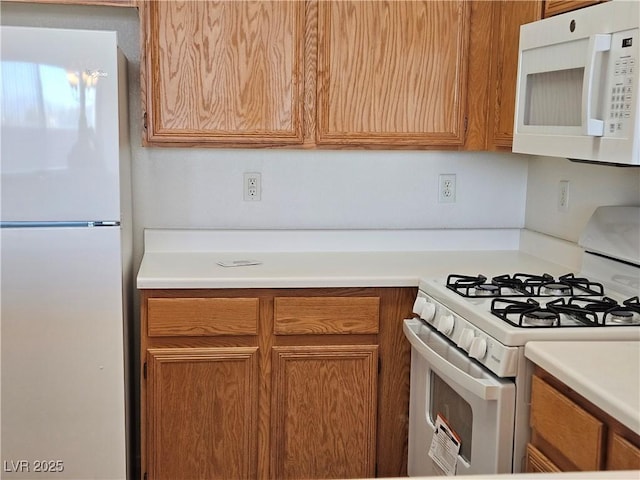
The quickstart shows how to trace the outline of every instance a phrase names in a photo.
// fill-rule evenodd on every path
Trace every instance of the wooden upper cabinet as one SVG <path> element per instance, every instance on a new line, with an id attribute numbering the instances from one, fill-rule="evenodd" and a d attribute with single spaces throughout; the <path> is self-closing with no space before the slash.
<path id="1" fill-rule="evenodd" d="M 469 4 L 463 1 L 354 1 L 318 1 L 317 143 L 334 145 L 439 146 L 463 145 L 466 97 L 469 25 Z"/>
<path id="2" fill-rule="evenodd" d="M 304 19 L 304 1 L 171 1 L 153 0 L 141 4 L 145 35 L 144 88 L 146 140 L 149 144 L 187 144 L 192 145 L 235 144 L 258 145 L 302 143 Z"/>
<path id="3" fill-rule="evenodd" d="M 545 18 L 559 14 L 564 13 L 606 1 L 607 0 L 546 0 L 544 3 L 544 16 Z"/>
<path id="4" fill-rule="evenodd" d="M 515 108 L 520 26 L 541 19 L 542 6 L 540 1 L 503 1 L 493 2 L 493 58 L 491 72 L 488 131 L 488 141 L 490 150 L 499 147 L 511 148 L 513 139 L 513 131 Z"/>

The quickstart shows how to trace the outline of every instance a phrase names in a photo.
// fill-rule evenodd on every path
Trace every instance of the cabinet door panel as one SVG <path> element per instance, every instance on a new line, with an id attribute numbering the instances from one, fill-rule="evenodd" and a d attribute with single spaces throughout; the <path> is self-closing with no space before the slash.
<path id="1" fill-rule="evenodd" d="M 527 444 L 526 459 L 525 473 L 539 473 L 560 472 L 561 470 L 537 448 L 531 444 Z"/>
<path id="2" fill-rule="evenodd" d="M 604 0 L 546 0 L 544 8 L 544 18 L 564 13 L 599 3 L 600 3 Z"/>
<path id="3" fill-rule="evenodd" d="M 493 22 L 494 48 L 491 72 L 492 85 L 489 124 L 489 142 L 494 146 L 511 148 L 513 139 L 513 132 L 519 47 L 519 36 L 520 26 L 541 19 L 541 4 L 538 0 L 530 1 L 502 1 L 494 3 L 494 18 Z"/>
<path id="4" fill-rule="evenodd" d="M 148 140 L 152 142 L 218 143 L 241 142 L 252 144 L 297 143 L 302 142 L 302 60 L 304 41 L 304 2 L 261 1 L 229 2 L 173 1 L 150 1 L 145 5 L 147 32 L 147 118 Z"/>
<path id="5" fill-rule="evenodd" d="M 607 461 L 607 470 L 636 470 L 640 469 L 640 448 L 615 432 L 610 436 L 609 443 L 609 447 Z"/>
<path id="6" fill-rule="evenodd" d="M 375 473 L 375 450 L 377 371 L 377 346 L 361 346 L 273 347 L 272 435 L 271 456 L 273 478 L 281 479 L 296 478 L 354 478 L 373 477 Z"/>
<path id="7" fill-rule="evenodd" d="M 605 427 L 603 423 L 543 380 L 533 375 L 532 380 L 531 405 L 531 426 L 534 432 L 539 435 L 552 446 L 563 453 L 566 457 L 578 470 L 589 471 L 602 469 L 603 457 L 602 452 L 604 441 Z"/>
<path id="8" fill-rule="evenodd" d="M 464 1 L 341 1 L 337 2 L 319 2 L 318 35 L 318 85 L 317 140 L 319 144 L 449 145 L 463 144 L 464 136 L 466 70 L 469 24 L 469 7 Z"/>
<path id="9" fill-rule="evenodd" d="M 256 478 L 257 426 L 257 349 L 253 347 L 232 347 L 228 348 L 180 348 L 148 349 L 147 354 L 148 369 L 147 382 L 147 472 L 149 480 L 190 478 L 222 479 Z"/>

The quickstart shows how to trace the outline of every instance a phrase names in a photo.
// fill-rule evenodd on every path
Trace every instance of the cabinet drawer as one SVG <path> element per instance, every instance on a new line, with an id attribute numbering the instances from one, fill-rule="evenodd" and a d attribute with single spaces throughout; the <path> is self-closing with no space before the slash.
<path id="1" fill-rule="evenodd" d="M 640 469 L 640 449 L 626 439 L 616 433 L 613 433 L 610 438 L 607 465 L 607 470 L 636 470 Z"/>
<path id="2" fill-rule="evenodd" d="M 257 335 L 259 298 L 149 298 L 147 303 L 148 335 L 152 337 L 173 336 L 207 336 L 230 335 Z"/>
<path id="3" fill-rule="evenodd" d="M 380 301 L 378 297 L 275 297 L 274 302 L 274 330 L 276 335 L 310 334 L 378 334 Z"/>
<path id="4" fill-rule="evenodd" d="M 602 465 L 602 451 L 605 429 L 604 424 L 536 375 L 532 377 L 531 409 L 531 426 L 535 432 L 565 455 L 568 460 L 580 470 L 587 471 L 599 470 Z"/>
<path id="5" fill-rule="evenodd" d="M 539 450 L 536 447 L 529 443 L 527 446 L 526 459 L 526 464 L 525 473 L 537 473 L 560 472 L 561 470 Z"/>

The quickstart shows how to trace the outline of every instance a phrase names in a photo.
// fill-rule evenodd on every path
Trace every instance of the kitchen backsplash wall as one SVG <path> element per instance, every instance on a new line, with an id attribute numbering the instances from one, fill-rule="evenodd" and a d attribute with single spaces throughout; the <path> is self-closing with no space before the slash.
<path id="1" fill-rule="evenodd" d="M 141 122 L 139 68 L 139 39 L 137 10 L 128 8 L 12 3 L 3 1 L 0 5 L 0 20 L 3 24 L 117 30 L 121 47 L 129 61 L 130 126 L 132 143 L 134 201 L 135 257 L 142 257 L 142 229 L 154 227 L 213 228 L 520 228 L 524 226 L 574 241 L 594 207 L 601 204 L 639 203 L 639 170 L 573 164 L 561 159 L 530 159 L 519 155 L 465 152 L 258 150 L 143 148 L 140 141 Z M 242 173 L 258 171 L 262 176 L 262 202 L 244 202 L 242 192 Z M 438 204 L 438 175 L 448 173 L 457 174 L 457 203 Z M 570 207 L 567 213 L 558 212 L 556 206 L 558 179 L 570 179 Z"/>
<path id="2" fill-rule="evenodd" d="M 565 159 L 545 157 L 534 157 L 529 161 L 528 174 L 525 225 L 529 229 L 548 234 L 574 242 L 578 241 L 579 236 L 596 207 L 604 205 L 640 205 L 640 167 L 621 167 L 573 162 Z M 569 180 L 568 210 L 562 212 L 558 207 L 559 183 L 563 180 Z"/>

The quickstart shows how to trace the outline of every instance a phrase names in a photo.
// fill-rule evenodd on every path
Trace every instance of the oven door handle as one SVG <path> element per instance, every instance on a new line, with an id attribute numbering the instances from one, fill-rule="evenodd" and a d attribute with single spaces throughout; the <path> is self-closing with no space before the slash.
<path id="1" fill-rule="evenodd" d="M 450 378 L 452 382 L 466 389 L 478 397 L 484 400 L 495 400 L 500 398 L 500 391 L 504 386 L 499 380 L 491 378 L 483 379 L 479 379 L 472 376 L 457 367 L 442 357 L 422 341 L 417 334 L 417 330 L 421 329 L 421 321 L 413 319 L 408 319 L 403 321 L 403 329 L 405 334 L 412 346 L 422 357 L 426 359 L 431 366 L 436 369 L 442 374 Z M 471 359 L 465 359 L 470 363 L 472 363 Z"/>

